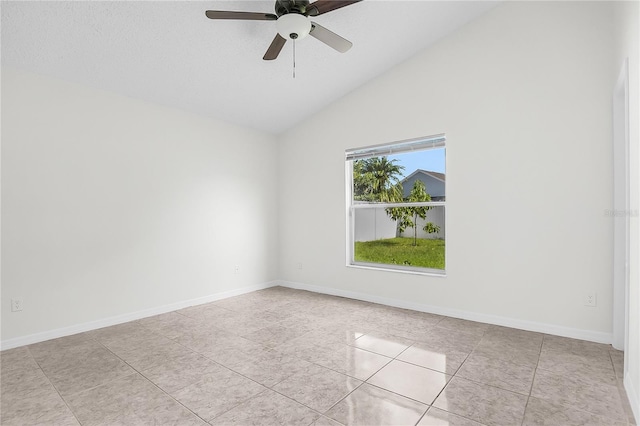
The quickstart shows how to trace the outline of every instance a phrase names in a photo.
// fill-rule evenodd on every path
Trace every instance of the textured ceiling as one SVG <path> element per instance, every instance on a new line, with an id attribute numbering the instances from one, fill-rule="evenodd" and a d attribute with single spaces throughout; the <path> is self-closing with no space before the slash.
<path id="1" fill-rule="evenodd" d="M 313 20 L 353 42 L 353 48 L 345 54 L 341 54 L 309 36 L 296 44 L 296 79 L 292 78 L 292 43 L 288 42 L 276 61 L 263 61 L 262 57 L 276 32 L 274 21 L 215 21 L 205 18 L 206 9 L 273 12 L 275 1 L 230 1 L 43 1 L 1 1 L 2 27 L 1 51 L 3 64 L 194 112 L 272 133 L 279 133 L 302 121 L 309 116 L 495 6 L 496 2 L 472 1 L 387 1 L 367 0 L 317 17 Z"/>

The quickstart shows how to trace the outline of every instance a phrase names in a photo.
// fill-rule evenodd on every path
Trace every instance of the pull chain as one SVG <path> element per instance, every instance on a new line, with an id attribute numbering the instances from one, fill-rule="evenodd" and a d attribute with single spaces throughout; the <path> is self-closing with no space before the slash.
<path id="1" fill-rule="evenodd" d="M 295 47 L 296 41 L 294 37 L 293 42 L 293 76 L 294 80 L 296 78 L 295 69 L 296 65 L 295 54 Z"/>

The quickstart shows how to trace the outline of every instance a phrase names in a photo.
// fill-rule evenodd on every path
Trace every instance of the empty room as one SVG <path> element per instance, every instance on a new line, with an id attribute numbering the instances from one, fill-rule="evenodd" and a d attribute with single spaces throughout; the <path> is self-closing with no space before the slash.
<path id="1" fill-rule="evenodd" d="M 640 9 L 638 1 L 392 1 L 381 0 L 155 1 L 1 1 L 1 234 L 0 425 L 391 425 L 510 426 L 637 425 L 640 420 Z"/>

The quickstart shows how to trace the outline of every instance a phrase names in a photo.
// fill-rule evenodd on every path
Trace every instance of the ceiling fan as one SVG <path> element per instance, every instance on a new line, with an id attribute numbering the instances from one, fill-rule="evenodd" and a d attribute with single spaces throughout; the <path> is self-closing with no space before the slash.
<path id="1" fill-rule="evenodd" d="M 276 21 L 277 33 L 263 58 L 265 60 L 272 60 L 276 59 L 288 39 L 294 40 L 303 38 L 310 35 L 338 51 L 343 53 L 349 50 L 352 46 L 351 42 L 310 20 L 310 18 L 356 3 L 363 0 L 318 0 L 312 3 L 307 0 L 275 0 L 275 14 L 258 12 L 221 11 L 207 10 L 206 15 L 209 19 L 239 20 Z"/>

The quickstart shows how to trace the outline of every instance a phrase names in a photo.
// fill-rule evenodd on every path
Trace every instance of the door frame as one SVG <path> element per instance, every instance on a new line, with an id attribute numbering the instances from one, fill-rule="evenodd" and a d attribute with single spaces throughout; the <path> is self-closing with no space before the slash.
<path id="1" fill-rule="evenodd" d="M 612 213 L 613 221 L 613 348 L 626 351 L 628 347 L 628 305 L 630 278 L 630 177 L 629 104 L 629 61 L 625 58 L 615 86 L 613 94 L 613 207 Z M 627 361 L 625 356 L 625 363 L 624 370 L 627 371 Z"/>

